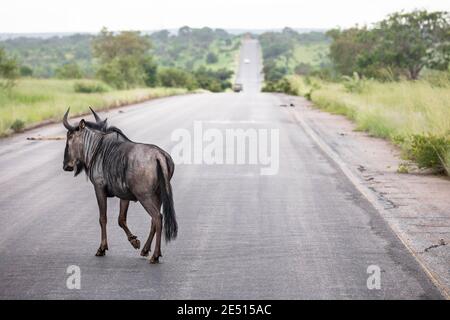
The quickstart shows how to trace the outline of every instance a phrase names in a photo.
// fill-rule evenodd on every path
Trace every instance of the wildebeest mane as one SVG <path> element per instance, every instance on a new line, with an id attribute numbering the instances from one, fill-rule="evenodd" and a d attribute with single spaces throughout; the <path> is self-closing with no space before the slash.
<path id="1" fill-rule="evenodd" d="M 120 136 L 121 136 L 127 141 L 132 142 L 123 132 L 123 131 L 118 128 L 114 126 L 110 126 L 109 128 L 108 126 L 105 133 L 107 134 L 110 133 L 115 133 Z"/>
<path id="2" fill-rule="evenodd" d="M 131 141 L 118 129 L 114 127 L 110 127 L 104 132 L 90 129 L 96 126 L 87 125 L 85 130 L 83 139 L 84 147 L 84 168 L 87 175 L 91 180 L 98 174 L 102 176 L 108 187 L 112 189 L 107 192 L 112 193 L 127 195 L 128 187 L 126 183 L 126 174 L 128 167 L 128 152 L 134 145 L 126 142 Z M 119 135 L 125 139 L 122 139 L 115 135 Z"/>
<path id="3" fill-rule="evenodd" d="M 112 131 L 112 132 L 104 134 L 102 141 L 96 156 L 98 160 L 96 161 L 101 161 L 102 165 L 103 177 L 105 178 L 107 186 L 118 186 L 122 190 L 127 190 L 128 186 L 126 184 L 126 172 L 128 168 L 128 152 L 132 145 L 121 142 L 111 135 L 113 133 L 117 133 L 117 131 Z"/>
<path id="4" fill-rule="evenodd" d="M 109 133 L 115 133 L 123 138 L 127 141 L 131 141 L 123 132 L 123 131 L 118 128 L 114 126 L 108 126 L 106 120 L 103 122 L 97 122 L 85 121 L 85 123 L 88 128 L 96 130 L 106 134 Z"/>

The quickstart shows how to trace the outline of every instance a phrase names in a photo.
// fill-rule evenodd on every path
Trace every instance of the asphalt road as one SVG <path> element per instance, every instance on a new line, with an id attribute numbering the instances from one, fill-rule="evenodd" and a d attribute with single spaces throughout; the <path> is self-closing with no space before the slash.
<path id="1" fill-rule="evenodd" d="M 279 107 L 287 99 L 279 95 L 260 93 L 260 56 L 258 44 L 252 40 L 244 41 L 238 78 L 245 86 L 242 93 L 198 94 L 161 99 L 105 113 L 111 123 L 120 127 L 133 140 L 157 144 L 170 152 L 177 143 L 170 138 L 174 130 L 184 128 L 193 133 L 194 121 L 200 121 L 204 129 L 214 128 L 224 133 L 226 129 L 279 130 L 279 170 L 273 175 L 260 175 L 262 164 L 177 164 L 172 182 L 180 233 L 176 241 L 163 245 L 161 264 L 151 265 L 134 250 L 117 224 L 118 199 L 108 199 L 108 234 L 109 250 L 105 257 L 94 257 L 100 241 L 97 206 L 92 186 L 82 174 L 76 178 L 61 169 L 65 141 L 29 141 L 24 138 L 33 135 L 52 136 L 66 134 L 61 125 L 52 125 L 0 141 L 0 299 L 100 299 L 111 298 L 134 299 L 222 298 L 269 299 L 346 299 L 350 298 L 387 299 L 440 298 L 438 291 L 368 201 L 364 199 L 331 159 L 326 157 L 292 117 L 288 107 Z M 139 203 L 133 203 L 128 214 L 128 226 L 142 241 L 148 236 L 150 219 Z M 81 271 L 81 289 L 68 289 L 66 268 L 71 265 L 79 266 Z M 368 269 L 372 264 L 380 268 L 380 289 L 367 289 Z"/>

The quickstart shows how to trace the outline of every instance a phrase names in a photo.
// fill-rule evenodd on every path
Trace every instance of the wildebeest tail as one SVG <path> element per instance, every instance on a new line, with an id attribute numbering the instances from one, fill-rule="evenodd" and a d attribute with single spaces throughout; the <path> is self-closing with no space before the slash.
<path id="1" fill-rule="evenodd" d="M 162 165 L 159 159 L 157 159 L 157 170 L 159 187 L 161 199 L 163 207 L 163 211 L 164 229 L 165 238 L 167 242 L 176 238 L 178 229 L 172 194 L 172 190 L 169 176 L 166 164 L 164 161 Z"/>

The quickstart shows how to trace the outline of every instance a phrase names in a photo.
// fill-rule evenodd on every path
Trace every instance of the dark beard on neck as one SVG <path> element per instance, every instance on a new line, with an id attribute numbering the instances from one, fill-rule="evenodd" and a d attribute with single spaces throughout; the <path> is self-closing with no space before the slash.
<path id="1" fill-rule="evenodd" d="M 75 177 L 84 169 L 84 165 L 81 161 L 77 160 L 75 166 L 75 170 L 74 177 Z"/>

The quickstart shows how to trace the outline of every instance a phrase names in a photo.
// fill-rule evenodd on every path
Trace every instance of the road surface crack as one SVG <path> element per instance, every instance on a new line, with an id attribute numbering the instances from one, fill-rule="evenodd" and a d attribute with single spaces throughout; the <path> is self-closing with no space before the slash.
<path id="1" fill-rule="evenodd" d="M 447 245 L 447 244 L 444 239 L 440 239 L 438 243 L 439 244 L 435 244 L 428 247 L 424 249 L 424 252 L 427 252 L 432 249 L 438 248 L 438 247 Z"/>

